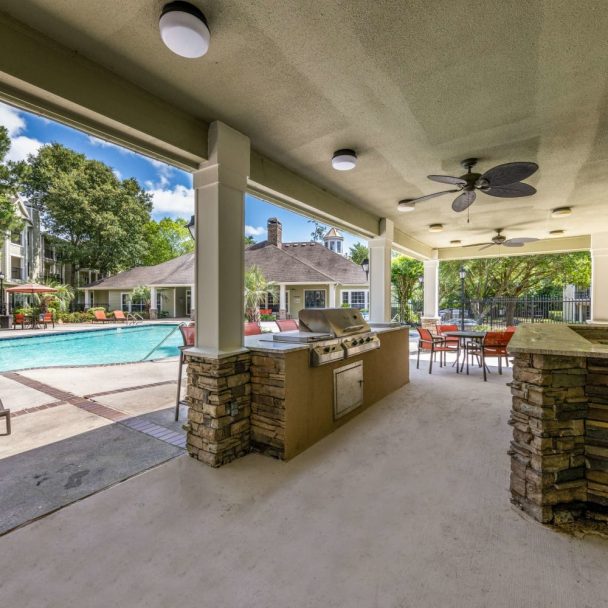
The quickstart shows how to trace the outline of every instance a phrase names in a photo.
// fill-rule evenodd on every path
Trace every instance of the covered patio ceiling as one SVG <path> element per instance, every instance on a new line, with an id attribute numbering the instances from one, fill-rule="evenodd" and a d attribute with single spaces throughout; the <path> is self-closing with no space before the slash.
<path id="1" fill-rule="evenodd" d="M 440 258 L 456 254 L 441 250 L 458 238 L 465 244 L 489 240 L 496 228 L 503 228 L 507 237 L 530 236 L 547 239 L 551 230 L 564 229 L 566 237 L 586 237 L 535 245 L 536 250 L 585 248 L 589 233 L 608 230 L 608 98 L 606 90 L 608 13 L 603 2 L 459 2 L 456 11 L 453 1 L 388 3 L 354 2 L 242 1 L 191 0 L 207 15 L 212 36 L 209 53 L 198 60 L 180 59 L 161 43 L 158 27 L 161 0 L 86 2 L 79 0 L 4 0 L 5 24 L 18 20 L 71 51 L 133 84 L 173 110 L 185 132 L 204 133 L 206 123 L 219 119 L 249 136 L 258 159 L 272 161 L 342 199 L 353 209 L 353 226 L 370 227 L 361 217 L 392 218 L 398 231 L 413 238 L 411 246 L 427 256 L 432 248 L 440 248 Z M 450 195 L 420 204 L 414 213 L 398 214 L 396 202 L 444 189 L 425 178 L 427 174 L 461 175 L 460 159 L 478 156 L 480 170 L 515 160 L 536 161 L 541 169 L 527 181 L 539 190 L 533 198 L 501 199 L 480 195 L 468 214 L 452 212 Z M 334 150 L 351 146 L 359 153 L 359 164 L 353 172 L 334 172 L 329 161 Z M 5 76 L 18 76 L 15 62 L 0 61 L 0 83 L 16 82 Z M 550 209 L 571 205 L 574 214 L 563 219 L 552 219 Z M 185 138 L 192 164 L 206 152 Z M 430 223 L 444 223 L 443 233 L 428 233 Z M 50 54 L 44 70 L 58 70 Z M 128 110 L 115 106 L 117 115 Z"/>

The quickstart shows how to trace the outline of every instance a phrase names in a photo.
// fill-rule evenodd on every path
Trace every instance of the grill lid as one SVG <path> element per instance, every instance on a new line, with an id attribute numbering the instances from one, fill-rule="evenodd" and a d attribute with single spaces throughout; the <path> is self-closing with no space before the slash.
<path id="1" fill-rule="evenodd" d="M 371 331 L 369 325 L 363 318 L 359 309 L 353 308 L 328 308 L 324 309 L 303 309 L 299 311 L 300 332 L 330 333 L 333 337 L 343 337 Z"/>

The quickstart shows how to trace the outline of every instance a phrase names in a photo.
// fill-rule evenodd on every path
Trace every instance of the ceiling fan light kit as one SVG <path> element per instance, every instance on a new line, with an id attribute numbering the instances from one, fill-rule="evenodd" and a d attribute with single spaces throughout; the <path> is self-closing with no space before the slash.
<path id="1" fill-rule="evenodd" d="M 406 213 L 411 212 L 415 210 L 415 203 L 414 203 L 409 199 L 404 199 L 398 203 L 398 211 L 401 212 Z"/>
<path id="2" fill-rule="evenodd" d="M 495 166 L 482 174 L 473 172 L 473 168 L 477 163 L 477 158 L 467 158 L 460 163 L 467 172 L 459 177 L 439 175 L 429 175 L 428 178 L 433 181 L 455 186 L 455 188 L 442 191 L 408 200 L 409 204 L 416 204 L 449 193 L 461 193 L 453 200 L 452 209 L 457 212 L 462 212 L 466 210 L 475 202 L 478 191 L 486 195 L 503 198 L 512 198 L 530 196 L 536 193 L 536 189 L 522 181 L 538 171 L 538 165 L 533 162 L 513 162 Z"/>

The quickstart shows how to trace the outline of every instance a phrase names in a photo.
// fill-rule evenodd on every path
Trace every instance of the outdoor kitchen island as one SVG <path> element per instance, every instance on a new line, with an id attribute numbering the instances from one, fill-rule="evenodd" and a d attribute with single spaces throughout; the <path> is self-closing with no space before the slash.
<path id="1" fill-rule="evenodd" d="M 245 342 L 252 355 L 250 371 L 251 375 L 251 446 L 253 450 L 288 461 L 384 397 L 409 382 L 409 328 L 401 326 L 393 327 L 371 327 L 379 342 L 379 347 L 317 366 L 311 365 L 312 351 L 316 343 L 297 344 L 266 339 L 264 335 L 248 337 Z"/>
<path id="2" fill-rule="evenodd" d="M 194 349 L 185 351 L 188 368 L 188 401 L 187 448 L 191 456 L 213 467 L 218 467 L 254 451 L 285 460 L 294 457 L 384 397 L 408 383 L 409 379 L 409 328 L 396 324 L 367 325 L 357 309 L 316 309 L 306 313 L 301 310 L 299 331 L 261 334 L 245 337 L 244 348 L 239 352 L 219 357 L 208 357 Z"/>

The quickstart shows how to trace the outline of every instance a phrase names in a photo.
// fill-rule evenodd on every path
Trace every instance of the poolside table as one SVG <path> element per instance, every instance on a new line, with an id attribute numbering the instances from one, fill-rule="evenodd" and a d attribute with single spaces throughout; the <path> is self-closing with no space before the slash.
<path id="1" fill-rule="evenodd" d="M 485 359 L 483 349 L 483 340 L 487 332 L 479 331 L 448 331 L 441 334 L 443 335 L 453 337 L 458 337 L 460 340 L 460 349 L 464 351 L 464 355 L 467 360 L 467 376 L 469 373 L 469 369 L 466 351 L 466 340 L 468 339 L 478 342 L 483 371 L 484 381 L 487 381 L 487 367 L 485 363 Z M 457 373 L 461 373 L 464 367 L 464 359 L 459 371 L 459 360 L 456 361 L 456 369 Z"/>

